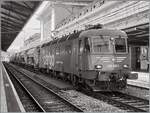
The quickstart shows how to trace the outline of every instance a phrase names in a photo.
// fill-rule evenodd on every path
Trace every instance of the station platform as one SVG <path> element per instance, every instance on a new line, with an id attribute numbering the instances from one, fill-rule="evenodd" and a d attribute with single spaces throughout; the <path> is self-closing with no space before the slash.
<path id="1" fill-rule="evenodd" d="M 138 79 L 136 80 L 127 80 L 127 82 L 130 86 L 131 85 L 139 87 L 149 89 L 150 86 L 149 81 L 150 77 L 149 79 L 150 74 L 147 72 L 148 73 L 144 72 L 131 72 L 134 73 L 138 73 Z"/>
<path id="2" fill-rule="evenodd" d="M 11 81 L 5 68 L 2 63 L 1 67 L 1 71 L 0 78 L 1 84 L 0 88 L 1 86 L 1 92 L 0 90 L 1 94 L 1 101 L 0 99 L 1 103 L 0 105 L 1 109 L 1 112 L 25 112 L 25 110 L 21 102 L 15 89 Z"/>

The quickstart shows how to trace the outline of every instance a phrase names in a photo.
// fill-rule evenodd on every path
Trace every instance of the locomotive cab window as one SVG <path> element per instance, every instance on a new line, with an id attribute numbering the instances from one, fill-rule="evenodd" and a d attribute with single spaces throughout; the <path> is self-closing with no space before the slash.
<path id="1" fill-rule="evenodd" d="M 85 38 L 84 41 L 84 52 L 90 52 L 90 42 L 89 38 Z"/>
<path id="2" fill-rule="evenodd" d="M 79 40 L 79 52 L 80 54 L 83 53 L 83 41 L 81 40 Z"/>
<path id="3" fill-rule="evenodd" d="M 102 52 L 107 53 L 105 52 L 110 52 L 109 45 L 109 41 L 107 36 L 96 36 L 92 38 L 93 42 L 92 40 L 93 50 L 93 52 L 96 53 Z"/>
<path id="4" fill-rule="evenodd" d="M 115 38 L 115 49 L 116 53 L 122 53 L 126 52 L 126 42 L 125 38 Z"/>

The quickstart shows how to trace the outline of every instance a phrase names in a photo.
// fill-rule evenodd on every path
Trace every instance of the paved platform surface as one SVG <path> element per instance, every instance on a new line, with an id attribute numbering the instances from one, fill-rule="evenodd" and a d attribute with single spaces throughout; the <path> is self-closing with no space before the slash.
<path id="1" fill-rule="evenodd" d="M 25 111 L 21 102 L 13 85 L 6 71 L 6 70 L 2 64 L 1 67 L 1 112 L 25 112 Z"/>
<path id="2" fill-rule="evenodd" d="M 134 85 L 140 87 L 147 88 L 148 90 L 150 86 L 149 82 L 149 78 L 150 74 L 147 72 L 148 73 L 144 72 L 131 72 L 134 73 L 138 73 L 138 79 L 136 80 L 127 80 L 127 83 L 130 85 Z"/>

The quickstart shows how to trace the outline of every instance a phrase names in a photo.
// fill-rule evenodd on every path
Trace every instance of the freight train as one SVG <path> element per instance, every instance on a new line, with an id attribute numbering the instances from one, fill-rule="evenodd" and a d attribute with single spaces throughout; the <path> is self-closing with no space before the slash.
<path id="1" fill-rule="evenodd" d="M 73 33 L 62 37 L 41 45 L 16 54 L 13 58 L 13 62 L 18 63 L 29 66 L 40 71 L 49 73 L 55 77 L 60 78 L 71 81 L 74 86 L 78 86 L 80 83 L 86 90 L 101 91 L 113 91 L 122 90 L 126 88 L 127 83 L 127 79 L 137 79 L 137 74 L 132 74 L 130 70 L 130 59 L 128 51 L 127 38 L 127 34 L 123 31 L 120 30 L 106 29 L 98 27 L 92 27 L 85 30 L 80 31 L 76 31 Z"/>

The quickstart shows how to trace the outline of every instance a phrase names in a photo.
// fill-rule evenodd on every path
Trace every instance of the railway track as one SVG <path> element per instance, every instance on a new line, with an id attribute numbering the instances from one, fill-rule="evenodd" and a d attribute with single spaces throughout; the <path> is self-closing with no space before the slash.
<path id="1" fill-rule="evenodd" d="M 133 96 L 119 92 L 114 92 L 110 93 L 104 93 L 104 94 L 113 100 L 116 101 L 122 105 L 127 106 L 127 108 L 131 109 L 132 111 L 139 112 L 148 112 L 149 110 L 149 101 L 144 99 L 143 99 Z"/>
<path id="2" fill-rule="evenodd" d="M 43 84 L 41 84 L 35 80 L 34 80 L 28 76 L 23 73 L 19 71 L 15 68 L 7 64 L 5 64 L 5 66 L 13 75 L 24 88 L 36 103 L 43 112 L 68 112 L 66 111 L 73 112 L 82 112 L 82 110 L 65 99 L 60 96 L 55 92 L 51 89 L 50 90 L 47 86 L 46 88 Z"/>
<path id="3" fill-rule="evenodd" d="M 149 111 L 149 101 L 147 101 L 147 100 L 136 97 L 129 95 L 118 92 L 95 92 L 93 93 L 82 90 L 82 92 L 80 89 L 81 92 L 93 97 L 103 101 L 107 102 L 107 103 L 117 107 L 128 112 L 145 112 Z M 48 86 L 46 87 L 51 88 L 55 90 L 56 93 L 58 90 L 58 88 L 54 88 L 56 87 L 50 85 L 44 81 L 37 77 L 36 80 L 37 80 L 45 86 Z M 31 74 L 27 72 L 28 75 L 32 75 Z"/>
<path id="4" fill-rule="evenodd" d="M 84 91 L 86 92 L 82 92 L 97 99 L 102 100 L 105 102 L 107 102 L 107 103 L 117 107 L 128 112 L 148 112 L 149 110 L 149 101 L 147 100 L 136 97 L 129 95 L 119 92 L 93 92 L 95 93 L 88 92 Z"/>
<path id="5" fill-rule="evenodd" d="M 19 97 L 26 112 L 42 112 L 43 111 L 37 104 L 33 99 L 34 98 L 31 98 L 30 94 L 25 91 L 25 89 L 21 84 L 13 75 L 9 70 L 10 69 L 6 68 L 8 74 L 16 90 Z"/>

